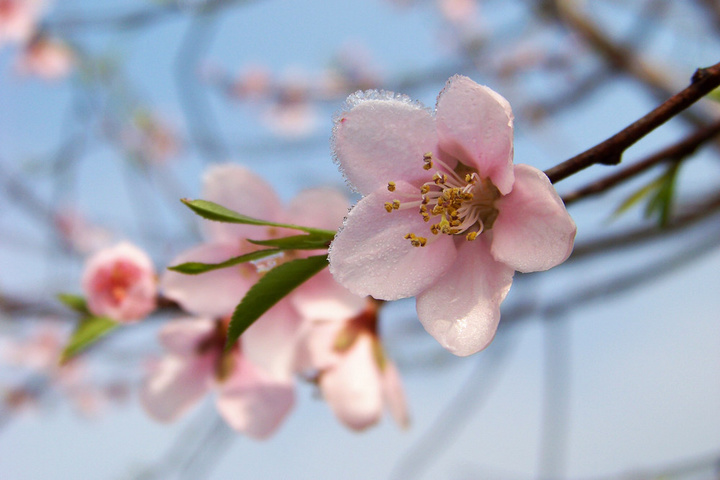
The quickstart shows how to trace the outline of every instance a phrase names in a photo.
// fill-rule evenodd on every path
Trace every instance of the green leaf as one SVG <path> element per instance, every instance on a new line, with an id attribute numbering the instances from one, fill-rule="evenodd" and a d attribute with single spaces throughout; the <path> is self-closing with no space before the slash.
<path id="1" fill-rule="evenodd" d="M 657 190 L 662 182 L 662 176 L 652 181 L 638 190 L 621 203 L 613 213 L 611 218 L 616 218 L 640 202 L 640 201 L 649 196 L 656 190 Z"/>
<path id="2" fill-rule="evenodd" d="M 67 345 L 61 354 L 60 363 L 64 364 L 79 353 L 84 350 L 120 325 L 115 321 L 107 317 L 91 316 L 81 319 L 81 320 L 72 334 Z"/>
<path id="3" fill-rule="evenodd" d="M 664 173 L 639 189 L 624 201 L 621 204 L 615 211 L 611 217 L 615 218 L 637 204 L 642 200 L 647 199 L 644 211 L 645 218 L 651 218 L 657 214 L 659 226 L 664 228 L 668 224 L 672 210 L 672 205 L 674 197 L 676 179 L 680 164 L 675 162 L 670 165 Z"/>
<path id="4" fill-rule="evenodd" d="M 215 264 L 209 264 L 197 262 L 189 262 L 173 266 L 167 267 L 169 270 L 191 275 L 201 274 L 210 271 L 229 267 L 243 263 L 261 259 L 281 252 L 281 249 L 274 248 L 257 251 L 231 258 L 223 262 Z"/>
<path id="5" fill-rule="evenodd" d="M 197 214 L 204 218 L 209 220 L 227 223 L 234 223 L 263 226 L 270 226 L 293 229 L 311 233 L 330 235 L 336 235 L 333 231 L 267 221 L 246 216 L 217 204 L 213 202 L 202 200 L 194 200 L 182 199 L 181 201 Z"/>
<path id="6" fill-rule="evenodd" d="M 323 249 L 328 247 L 334 236 L 334 231 L 332 236 L 325 234 L 315 233 L 299 235 L 267 240 L 254 240 L 248 239 L 248 241 L 254 244 L 264 246 L 275 247 L 282 250 L 306 250 Z"/>
<path id="7" fill-rule="evenodd" d="M 649 200 L 645 210 L 645 215 L 647 219 L 657 214 L 659 226 L 664 228 L 668 225 L 672 211 L 677 176 L 679 169 L 679 163 L 673 163 L 662 176 L 658 178 L 659 185 L 654 195 Z"/>
<path id="8" fill-rule="evenodd" d="M 85 299 L 82 296 L 70 294 L 61 294 L 63 293 L 57 295 L 58 300 L 71 309 L 76 311 L 84 315 L 90 315 Z"/>
<path id="9" fill-rule="evenodd" d="M 229 328 L 226 349 L 232 347 L 242 333 L 275 304 L 297 287 L 327 266 L 327 255 L 319 255 L 294 260 L 280 265 L 267 272 L 246 294 L 233 313 Z"/>
<path id="10" fill-rule="evenodd" d="M 717 102 L 720 102 L 720 87 L 718 87 L 711 91 L 707 96 L 710 99 Z"/>

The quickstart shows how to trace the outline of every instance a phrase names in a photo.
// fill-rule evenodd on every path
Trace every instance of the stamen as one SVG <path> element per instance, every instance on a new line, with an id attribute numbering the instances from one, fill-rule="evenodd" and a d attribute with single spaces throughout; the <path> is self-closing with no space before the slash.
<path id="1" fill-rule="evenodd" d="M 387 189 L 392 192 L 395 191 L 396 187 L 396 186 L 395 182 L 389 181 L 388 184 Z"/>
<path id="2" fill-rule="evenodd" d="M 423 237 L 418 237 L 414 234 L 413 233 L 409 233 L 404 236 L 404 238 L 410 240 L 412 246 L 417 247 L 424 247 L 427 243 L 427 239 Z"/>

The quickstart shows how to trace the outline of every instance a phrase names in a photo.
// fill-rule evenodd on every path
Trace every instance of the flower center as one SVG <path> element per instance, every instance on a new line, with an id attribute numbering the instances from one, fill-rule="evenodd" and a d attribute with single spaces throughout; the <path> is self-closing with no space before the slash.
<path id="1" fill-rule="evenodd" d="M 407 201 L 395 200 L 385 203 L 386 212 L 411 208 L 418 208 L 418 212 L 429 225 L 430 233 L 435 236 L 440 234 L 455 235 L 464 234 L 468 241 L 474 240 L 483 232 L 492 228 L 498 214 L 495 201 L 502 195 L 489 179 L 481 178 L 475 170 L 459 162 L 454 170 L 439 159 L 434 159 L 432 153 L 426 153 L 423 157 L 423 169 L 430 171 L 438 164 L 438 168 L 430 180 L 421 185 L 418 198 L 417 194 L 401 194 L 407 197 Z M 405 237 L 416 247 L 422 247 L 427 244 L 428 238 L 409 232 Z M 388 182 L 388 191 L 395 191 L 396 186 L 394 182 Z"/>

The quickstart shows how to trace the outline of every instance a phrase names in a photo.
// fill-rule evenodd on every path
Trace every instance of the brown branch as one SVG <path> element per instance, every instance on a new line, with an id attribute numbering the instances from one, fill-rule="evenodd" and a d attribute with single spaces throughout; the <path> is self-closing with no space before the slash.
<path id="1" fill-rule="evenodd" d="M 720 120 L 694 133 L 683 140 L 661 150 L 615 173 L 574 191 L 563 196 L 564 203 L 568 205 L 584 198 L 596 195 L 630 179 L 639 174 L 664 161 L 679 162 L 691 156 L 700 146 L 720 133 Z"/>
<path id="2" fill-rule="evenodd" d="M 698 69 L 692 77 L 691 84 L 685 89 L 671 97 L 655 109 L 643 117 L 611 137 L 592 148 L 560 164 L 545 171 L 551 182 L 555 183 L 592 165 L 597 164 L 613 165 L 620 164 L 623 152 L 646 135 L 694 103 L 720 85 L 720 62 L 710 67 Z"/>

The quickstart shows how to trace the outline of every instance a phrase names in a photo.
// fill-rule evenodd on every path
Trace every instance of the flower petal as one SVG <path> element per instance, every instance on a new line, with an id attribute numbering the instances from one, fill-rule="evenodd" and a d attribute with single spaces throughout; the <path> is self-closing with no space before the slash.
<path id="1" fill-rule="evenodd" d="M 334 189 L 328 188 L 315 188 L 300 192 L 290 203 L 287 210 L 287 222 L 298 225 L 336 231 L 342 224 L 343 220 L 349 209 L 350 204 L 346 196 Z"/>
<path id="2" fill-rule="evenodd" d="M 236 266 L 212 271 L 198 275 L 188 275 L 170 271 L 164 273 L 161 280 L 161 286 L 165 296 L 179 303 L 186 311 L 199 315 L 218 317 L 227 315 L 231 313 L 250 287 L 257 281 L 258 277 L 255 267 L 249 264 L 243 264 Z M 241 250 L 237 243 L 212 243 L 200 245 L 182 253 L 172 261 L 173 265 L 188 262 L 218 263 L 241 254 Z"/>
<path id="3" fill-rule="evenodd" d="M 335 414 L 342 423 L 355 430 L 361 430 L 378 422 L 382 413 L 382 395 L 379 369 L 373 354 L 372 339 L 369 335 L 360 335 L 355 343 L 334 367 L 322 373 L 320 380 L 320 387 L 324 397 Z"/>
<path id="4" fill-rule="evenodd" d="M 300 317 L 288 301 L 284 300 L 274 306 L 250 326 L 241 336 L 242 345 L 241 350 L 248 360 L 274 378 L 286 380 L 291 377 L 294 371 L 294 366 L 300 323 Z"/>
<path id="5" fill-rule="evenodd" d="M 388 181 L 403 180 L 412 183 L 420 183 L 428 176 L 427 171 L 423 170 L 423 155 L 428 152 L 437 153 L 437 136 L 435 122 L 430 112 L 417 103 L 412 102 L 409 98 L 388 93 L 366 92 L 353 95 L 348 100 L 349 110 L 342 113 L 336 118 L 333 135 L 333 149 L 341 170 L 351 185 L 360 193 L 367 194 L 386 185 Z"/>
<path id="6" fill-rule="evenodd" d="M 494 260 L 489 251 L 488 240 L 482 236 L 472 242 L 464 241 L 458 249 L 458 256 L 452 268 L 431 287 L 418 296 L 416 305 L 418 316 L 425 329 L 446 349 L 458 356 L 466 356 L 477 352 L 487 347 L 494 337 L 500 317 L 499 307 L 510 289 L 514 272 L 512 268 Z"/>
<path id="7" fill-rule="evenodd" d="M 401 380 L 399 373 L 395 365 L 391 362 L 387 361 L 381 378 L 384 398 L 390 412 L 392 416 L 398 425 L 403 428 L 407 428 L 410 423 L 408 412 L 407 405 Z"/>
<path id="8" fill-rule="evenodd" d="M 203 179 L 203 189 L 202 198 L 216 203 L 242 214 L 259 219 L 269 221 L 279 221 L 282 217 L 283 207 L 273 188 L 260 177 L 249 170 L 237 164 L 223 164 L 210 167 L 206 172 Z M 238 241 L 243 238 L 250 238 L 260 240 L 270 238 L 269 227 L 262 227 L 250 225 L 234 224 L 208 221 L 203 223 L 203 227 L 209 239 L 218 242 Z"/>
<path id="9" fill-rule="evenodd" d="M 270 436 L 280 425 L 291 409 L 294 404 L 294 389 L 291 380 L 280 381 L 268 377 L 243 357 L 238 355 L 235 369 L 230 377 L 220 387 L 220 393 L 217 399 L 217 407 L 221 415 L 233 429 L 240 431 L 255 439 L 264 439 Z"/>
<path id="10" fill-rule="evenodd" d="M 140 395 L 141 404 L 150 415 L 161 422 L 170 422 L 176 419 L 201 399 L 210 388 L 212 379 L 214 355 L 208 354 L 201 356 L 180 357 L 175 355 L 167 356 L 156 366 L 155 370 L 144 382 Z"/>
<path id="11" fill-rule="evenodd" d="M 205 318 L 185 318 L 172 321 L 164 325 L 159 332 L 159 340 L 163 347 L 171 353 L 181 356 L 190 355 L 194 353 L 198 345 L 201 341 L 212 333 L 215 328 L 215 324 L 213 320 Z"/>
<path id="12" fill-rule="evenodd" d="M 513 183 L 513 115 L 509 104 L 506 99 L 486 86 L 482 86 L 463 76 L 456 75 L 449 80 L 438 98 L 436 118 L 440 149 L 455 157 L 466 165 L 477 168 L 481 177 L 490 179 L 503 195 L 511 191 Z"/>
<path id="13" fill-rule="evenodd" d="M 341 358 L 341 354 L 334 347 L 338 336 L 347 323 L 343 321 L 309 321 L 304 322 L 299 333 L 299 337 L 296 358 L 296 362 L 297 370 L 302 373 L 313 373 L 317 371 L 330 368 L 336 364 Z"/>
<path id="14" fill-rule="evenodd" d="M 455 246 L 450 236 L 442 235 L 433 237 L 429 230 L 429 224 L 425 223 L 416 208 L 387 212 L 383 204 L 401 196 L 403 192 L 417 192 L 416 188 L 398 181 L 395 193 L 382 190 L 364 197 L 349 213 L 344 226 L 336 236 L 329 251 L 330 271 L 336 280 L 355 294 L 363 296 L 370 295 L 378 299 L 395 300 L 416 295 L 429 286 L 450 267 L 456 255 Z M 422 235 L 427 231 L 428 243 L 425 247 L 413 247 L 404 236 L 411 232 Z"/>
<path id="15" fill-rule="evenodd" d="M 290 296 L 290 301 L 304 319 L 313 320 L 347 320 L 360 312 L 366 305 L 365 298 L 352 293 L 336 281 L 327 269 L 324 269 L 296 289 Z"/>
<path id="16" fill-rule="evenodd" d="M 492 255 L 498 260 L 521 272 L 544 271 L 565 261 L 572 251 L 576 230 L 575 224 L 548 178 L 542 171 L 527 165 L 515 165 L 515 183 L 511 193 L 499 199 L 496 204 L 499 214 L 493 226 Z"/>

